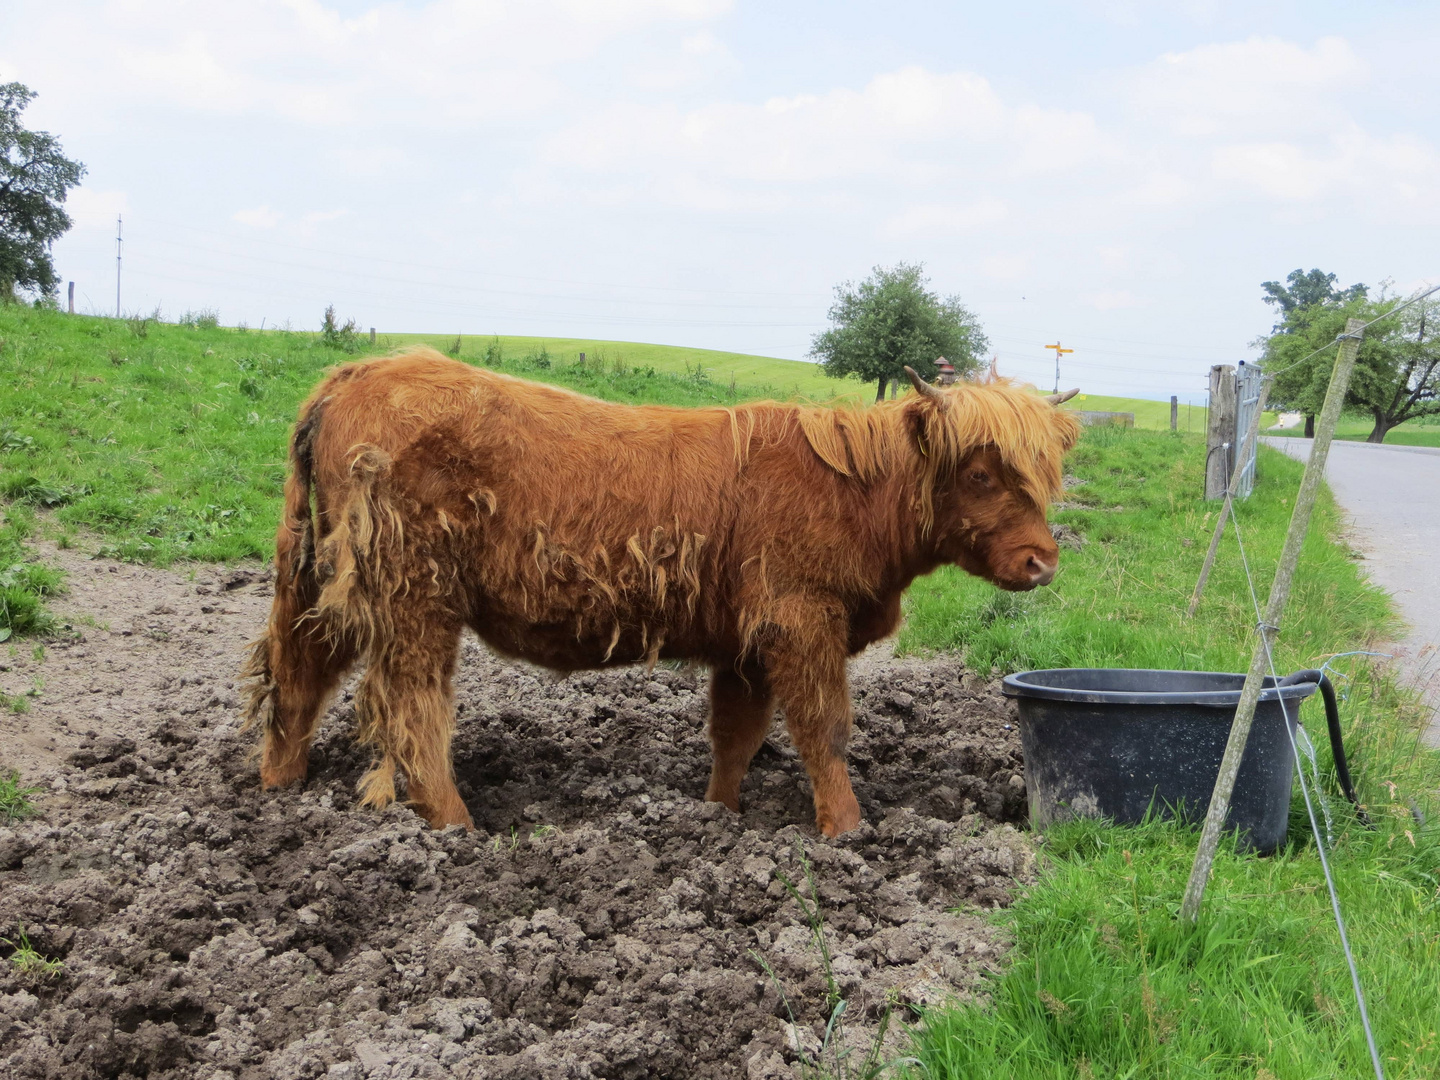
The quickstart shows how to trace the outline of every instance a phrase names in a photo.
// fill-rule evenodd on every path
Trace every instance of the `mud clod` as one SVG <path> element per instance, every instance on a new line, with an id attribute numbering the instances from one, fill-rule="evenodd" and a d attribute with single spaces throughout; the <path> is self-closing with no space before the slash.
<path id="1" fill-rule="evenodd" d="M 997 688 L 950 661 L 859 660 L 852 673 L 857 722 L 849 759 L 865 824 L 833 842 L 817 837 L 805 771 L 778 721 L 742 787 L 742 815 L 699 801 L 709 773 L 704 673 L 666 668 L 555 676 L 504 662 L 468 641 L 457 678 L 456 772 L 478 830 L 433 832 L 402 805 L 377 814 L 355 808 L 355 786 L 369 759 L 350 742 L 354 707 L 343 693 L 325 721 L 304 787 L 261 794 L 232 683 L 242 640 L 262 625 L 269 593 L 264 573 L 219 571 L 197 582 L 153 572 L 133 589 L 139 626 L 158 619 L 167 640 L 121 632 L 127 612 L 111 613 L 112 630 L 53 647 L 52 713 L 70 748 L 36 767 L 43 817 L 0 830 L 0 937 L 19 926 L 61 973 L 39 982 L 0 966 L 0 1074 L 22 1078 L 491 1078 L 792 1077 L 801 1054 L 817 1053 L 833 994 L 846 1000 L 844 1039 L 865 1054 L 887 1008 L 936 1004 L 972 993 L 1001 960 L 1005 943 L 981 916 L 953 911 L 1003 905 L 1034 870 L 1029 843 L 1012 827 L 1026 809 L 1017 731 Z M 904 1050 L 902 1024 L 893 1021 L 886 1057 Z M 822 918 L 829 970 L 817 945 L 813 911 Z"/>

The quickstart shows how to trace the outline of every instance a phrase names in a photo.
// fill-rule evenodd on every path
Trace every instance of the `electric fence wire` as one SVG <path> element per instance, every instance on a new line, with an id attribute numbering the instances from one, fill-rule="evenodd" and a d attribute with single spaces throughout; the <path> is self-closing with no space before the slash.
<path id="1" fill-rule="evenodd" d="M 1362 334 L 1365 329 L 1391 316 L 1440 290 L 1440 285 L 1436 285 L 1423 292 L 1419 293 L 1374 319 L 1357 328 L 1354 334 Z M 1342 334 L 1298 360 L 1281 368 L 1264 371 L 1266 375 L 1271 378 L 1297 367 L 1346 339 L 1350 335 Z"/>
<path id="2" fill-rule="evenodd" d="M 1323 870 L 1336 923 L 1352 981 L 1352 985 L 1376 1079 L 1384 1080 L 1384 1073 L 1374 1036 L 1356 962 L 1350 944 L 1336 886 L 1326 853 L 1326 845 L 1320 831 L 1291 721 L 1289 704 L 1281 692 L 1279 699 L 1303 797 Z M 1231 506 L 1230 515 L 1257 621 L 1257 631 L 1260 635 L 1271 675 L 1278 685 L 1279 678 L 1274 662 L 1267 631 L 1279 629 L 1264 622 L 1240 529 L 1238 518 Z M 1230 501 L 1231 497 L 1228 491 L 1225 500 Z M 1297 714 L 1294 726 L 1300 721 Z"/>

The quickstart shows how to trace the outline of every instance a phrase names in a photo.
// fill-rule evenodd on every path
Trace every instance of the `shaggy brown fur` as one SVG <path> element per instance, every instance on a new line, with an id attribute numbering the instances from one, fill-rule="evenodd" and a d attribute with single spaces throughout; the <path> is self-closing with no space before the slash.
<path id="1" fill-rule="evenodd" d="M 1060 486 L 1062 457 L 1078 436 L 1076 421 L 1037 396 L 1001 381 L 935 390 L 865 409 L 833 409 L 772 403 L 703 409 L 616 405 L 454 362 L 428 350 L 339 367 L 315 391 L 300 410 L 277 545 L 275 601 L 267 632 L 253 647 L 249 715 L 263 727 L 261 777 L 267 788 L 304 778 L 314 724 L 342 675 L 358 662 L 366 668 L 356 700 L 361 739 L 375 747 L 377 761 L 361 783 L 367 805 L 394 800 L 396 768 L 404 772 L 411 800 L 434 826 L 471 823 L 450 770 L 451 682 L 461 630 L 469 625 L 492 649 L 560 670 L 683 658 L 711 666 L 713 770 L 707 798 L 737 809 L 740 783 L 779 703 L 813 783 L 818 828 L 831 836 L 860 821 L 843 757 L 851 722 L 845 659 L 897 628 L 902 592 L 916 576 L 952 562 L 1009 590 L 1048 583 L 1059 557 L 1043 511 Z"/>

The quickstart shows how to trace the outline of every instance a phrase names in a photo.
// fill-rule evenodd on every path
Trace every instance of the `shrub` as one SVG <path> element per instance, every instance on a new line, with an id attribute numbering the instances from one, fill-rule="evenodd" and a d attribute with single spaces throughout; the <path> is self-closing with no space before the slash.
<path id="1" fill-rule="evenodd" d="M 337 322 L 334 306 L 330 304 L 325 311 L 321 331 L 321 343 L 327 347 L 353 354 L 359 350 L 359 339 L 354 318 L 347 319 L 343 325 Z"/>

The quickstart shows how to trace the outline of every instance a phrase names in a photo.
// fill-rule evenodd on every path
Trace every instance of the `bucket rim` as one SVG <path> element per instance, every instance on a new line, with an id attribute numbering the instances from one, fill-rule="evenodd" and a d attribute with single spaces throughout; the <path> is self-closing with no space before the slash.
<path id="1" fill-rule="evenodd" d="M 1049 668 L 1014 673 L 1002 679 L 1002 693 L 1008 697 L 1067 702 L 1115 705 L 1195 705 L 1234 709 L 1238 706 L 1245 678 L 1243 674 L 1227 672 L 1206 672 L 1175 669 L 1101 668 Z M 1071 675 L 1075 673 L 1142 673 L 1152 676 L 1181 675 L 1188 677 L 1209 676 L 1240 681 L 1234 689 L 1157 691 L 1139 691 L 1058 685 L 1035 681 L 1037 677 Z M 1301 702 L 1318 689 L 1317 683 L 1304 682 L 1276 688 L 1274 677 L 1266 676 L 1259 702 Z"/>

